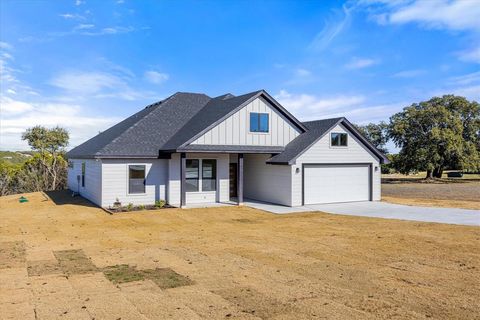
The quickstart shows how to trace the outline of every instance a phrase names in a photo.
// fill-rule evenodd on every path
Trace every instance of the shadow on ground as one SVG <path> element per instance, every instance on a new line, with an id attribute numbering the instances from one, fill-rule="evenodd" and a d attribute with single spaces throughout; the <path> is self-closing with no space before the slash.
<path id="1" fill-rule="evenodd" d="M 58 191 L 44 191 L 45 195 L 57 205 L 77 205 L 89 207 L 98 207 L 98 206 L 86 199 L 79 195 L 73 196 L 72 197 L 72 192 L 68 190 L 62 190 Z"/>

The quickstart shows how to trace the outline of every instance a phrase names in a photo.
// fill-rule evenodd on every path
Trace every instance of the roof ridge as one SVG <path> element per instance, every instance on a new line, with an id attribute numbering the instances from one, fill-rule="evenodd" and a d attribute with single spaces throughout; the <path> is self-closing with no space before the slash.
<path id="1" fill-rule="evenodd" d="M 134 128 L 140 123 L 144 121 L 147 118 L 156 110 L 161 107 L 165 105 L 165 103 L 178 94 L 180 92 L 176 92 L 176 93 L 166 98 L 165 99 L 152 104 L 148 105 L 143 109 L 138 112 L 140 112 L 150 108 L 152 108 L 148 113 L 132 125 L 130 126 L 115 138 L 105 145 L 94 154 L 101 154 L 107 146 L 114 143 L 124 135 Z M 133 116 L 136 114 L 132 115 Z"/>

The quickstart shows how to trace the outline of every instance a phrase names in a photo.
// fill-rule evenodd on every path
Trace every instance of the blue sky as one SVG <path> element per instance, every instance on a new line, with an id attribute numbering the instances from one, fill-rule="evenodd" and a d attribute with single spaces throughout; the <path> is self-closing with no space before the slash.
<path id="1" fill-rule="evenodd" d="M 308 120 L 344 116 L 357 123 L 377 122 L 388 118 L 409 104 L 428 99 L 432 96 L 455 93 L 480 102 L 480 6 L 477 0 L 442 1 L 339 1 L 152 1 L 111 0 L 25 1 L 3 0 L 0 4 L 0 54 L 1 84 L 0 149 L 21 150 L 28 148 L 19 138 L 26 128 L 39 124 L 48 126 L 61 125 L 70 130 L 72 147 L 155 101 L 162 99 L 178 91 L 203 92 L 213 97 L 228 92 L 239 94 L 264 88 L 301 120 Z"/>

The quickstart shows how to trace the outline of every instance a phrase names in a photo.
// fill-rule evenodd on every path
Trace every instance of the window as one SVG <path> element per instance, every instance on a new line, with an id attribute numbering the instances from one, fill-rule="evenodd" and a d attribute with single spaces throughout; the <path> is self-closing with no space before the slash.
<path id="1" fill-rule="evenodd" d="M 331 133 L 331 146 L 347 146 L 348 144 L 348 137 L 347 133 Z"/>
<path id="2" fill-rule="evenodd" d="M 186 162 L 186 173 L 185 171 L 186 179 L 186 191 L 189 192 L 194 192 L 199 191 L 199 160 L 195 159 L 187 159 Z"/>
<path id="3" fill-rule="evenodd" d="M 254 112 L 250 113 L 250 132 L 262 132 L 266 133 L 269 132 L 269 115 L 266 113 L 252 113 Z"/>
<path id="4" fill-rule="evenodd" d="M 74 169 L 74 162 L 72 161 L 68 161 L 68 168 L 73 169 Z"/>
<path id="5" fill-rule="evenodd" d="M 145 193 L 145 172 L 146 170 L 145 165 L 130 165 L 128 166 L 129 170 L 129 191 L 128 189 L 129 194 L 140 194 Z"/>
<path id="6" fill-rule="evenodd" d="M 86 167 L 86 163 L 84 162 L 82 162 L 81 175 L 81 181 L 82 187 L 85 187 L 85 177 Z"/>
<path id="7" fill-rule="evenodd" d="M 216 160 L 202 160 L 202 191 L 216 191 Z"/>

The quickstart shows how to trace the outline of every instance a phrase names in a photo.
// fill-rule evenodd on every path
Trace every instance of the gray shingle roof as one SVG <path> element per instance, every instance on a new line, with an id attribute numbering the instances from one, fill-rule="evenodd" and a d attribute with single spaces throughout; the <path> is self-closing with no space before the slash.
<path id="1" fill-rule="evenodd" d="M 164 100 L 148 106 L 144 109 L 69 151 L 66 155 L 70 158 L 92 158 L 96 157 L 103 158 L 130 157 L 157 157 L 160 149 L 169 140 L 200 110 L 212 99 L 203 94 L 185 93 L 177 93 Z"/>
<path id="2" fill-rule="evenodd" d="M 204 94 L 188 93 L 177 93 L 162 101 L 153 104 L 69 151 L 66 155 L 70 158 L 157 158 L 160 151 L 174 151 L 188 144 L 190 140 L 201 134 L 258 96 L 262 95 L 276 103 L 266 92 L 261 90 L 238 96 L 227 94 L 215 98 L 211 98 Z M 285 111 L 299 128 L 303 129 L 303 125 Z M 283 147 L 278 149 L 277 153 L 283 151 Z"/>
<path id="3" fill-rule="evenodd" d="M 334 118 L 312 121 L 302 123 L 307 127 L 307 131 L 303 133 L 286 145 L 285 150 L 281 153 L 270 158 L 266 163 L 273 164 L 294 164 L 296 159 L 305 151 L 332 129 L 338 124 L 341 123 L 351 131 L 353 135 L 354 135 L 364 143 L 366 147 L 380 158 L 381 163 L 388 163 L 388 158 L 379 151 L 364 137 L 358 131 L 347 119 L 343 117 Z"/>

